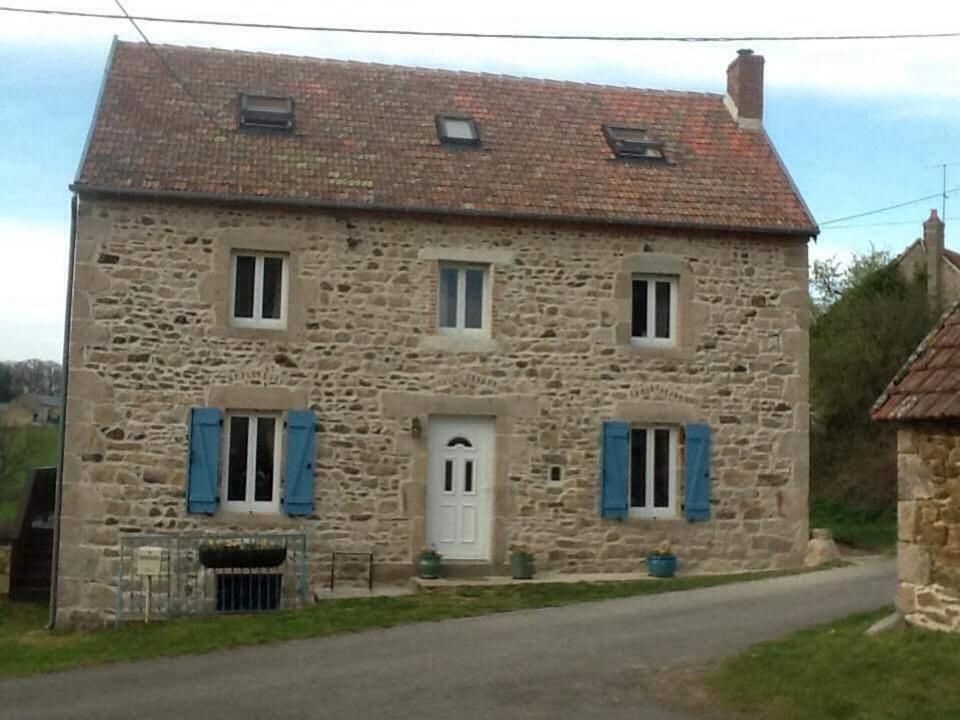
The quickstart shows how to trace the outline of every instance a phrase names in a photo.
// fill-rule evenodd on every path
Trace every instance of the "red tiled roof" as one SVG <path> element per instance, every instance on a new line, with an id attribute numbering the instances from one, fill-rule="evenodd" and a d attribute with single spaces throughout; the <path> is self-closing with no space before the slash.
<path id="1" fill-rule="evenodd" d="M 718 95 L 645 90 L 211 49 L 158 46 L 159 52 L 216 119 L 219 128 L 196 107 L 147 46 L 139 43 L 116 43 L 91 135 L 74 189 L 171 194 L 205 194 L 226 199 L 261 199 L 321 205 L 596 220 L 671 226 L 699 226 L 813 235 L 817 228 L 764 132 L 739 129 Z M 290 95 L 295 99 L 296 129 L 292 135 L 240 131 L 237 127 L 237 104 L 240 91 Z M 615 161 L 600 128 L 604 124 L 643 125 L 664 142 L 669 164 Z M 470 114 L 477 120 L 483 141 L 480 148 L 446 147 L 438 142 L 434 119 L 438 113 Z"/>
<path id="2" fill-rule="evenodd" d="M 956 304 L 941 320 L 937 327 L 930 333 L 874 406 L 872 417 L 877 420 L 951 420 L 960 419 L 960 304 Z"/>

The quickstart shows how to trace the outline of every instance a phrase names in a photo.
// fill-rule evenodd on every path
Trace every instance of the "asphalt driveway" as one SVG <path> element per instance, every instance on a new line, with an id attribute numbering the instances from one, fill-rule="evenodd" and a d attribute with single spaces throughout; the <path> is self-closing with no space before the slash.
<path id="1" fill-rule="evenodd" d="M 892 604 L 895 587 L 895 561 L 885 561 L 815 573 L 692 591 L 425 624 L 262 647 L 88 669 L 0 682 L 0 717 L 21 720 L 91 719 L 181 720 L 335 718 L 339 719 L 516 718 L 641 718 L 645 720 L 677 719 L 687 716 L 656 705 L 644 691 L 644 673 L 666 666 L 708 661 L 799 628 Z"/>

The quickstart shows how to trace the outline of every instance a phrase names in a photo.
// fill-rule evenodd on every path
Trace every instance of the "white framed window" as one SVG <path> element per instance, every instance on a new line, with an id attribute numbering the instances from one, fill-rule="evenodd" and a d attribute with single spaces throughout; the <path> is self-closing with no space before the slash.
<path id="1" fill-rule="evenodd" d="M 280 508 L 280 461 L 282 445 L 282 420 L 279 414 L 266 414 L 228 413 L 224 419 L 225 435 L 221 497 L 223 509 L 230 511 L 253 512 L 278 512 Z"/>
<path id="2" fill-rule="evenodd" d="M 678 434 L 677 428 L 668 426 L 632 427 L 630 437 L 630 460 L 629 513 L 630 517 L 676 517 Z"/>
<path id="3" fill-rule="evenodd" d="M 631 337 L 633 345 L 652 346 L 676 346 L 677 330 L 678 281 L 676 276 L 658 275 L 634 275 L 632 279 Z"/>
<path id="4" fill-rule="evenodd" d="M 238 252 L 231 255 L 230 282 L 230 316 L 232 324 L 239 327 L 249 327 L 282 329 L 286 327 L 289 265 L 288 256 L 279 254 Z"/>
<path id="5" fill-rule="evenodd" d="M 489 332 L 489 266 L 441 263 L 439 267 L 438 300 L 438 328 L 440 333 L 450 333 L 479 334 Z"/>

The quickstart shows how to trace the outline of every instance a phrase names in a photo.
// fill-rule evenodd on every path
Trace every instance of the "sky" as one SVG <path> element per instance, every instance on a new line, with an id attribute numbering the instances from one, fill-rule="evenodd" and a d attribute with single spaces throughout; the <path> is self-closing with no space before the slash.
<path id="1" fill-rule="evenodd" d="M 874 248 L 897 253 L 916 238 L 936 199 L 843 223 L 827 222 L 941 192 L 943 163 L 948 163 L 947 187 L 960 186 L 960 38 L 826 42 L 637 43 L 384 37 L 356 34 L 229 29 L 144 22 L 142 26 L 150 41 L 499 73 L 650 88 L 724 92 L 726 66 L 741 46 L 766 56 L 765 126 L 823 232 L 811 248 L 811 259 L 837 258 L 841 262 Z M 61 358 L 69 225 L 69 190 L 90 124 L 111 39 L 140 40 L 127 21 L 0 14 L 0 96 L 8 107 L 0 115 L 0 360 Z M 902 2 L 804 2 L 680 0 L 662 4 L 608 0 L 605 4 L 488 0 L 482 4 L 360 1 L 319 3 L 272 0 L 269 4 L 178 0 L 125 0 L 130 14 L 347 27 L 552 34 L 738 35 L 926 33 L 960 31 L 960 6 L 936 0 L 914 0 L 906 9 Z M 117 13 L 112 0 L 8 0 L 11 6 Z M 960 190 L 947 204 L 947 245 L 960 250 L 960 234 L 954 242 L 951 220 L 960 221 Z"/>

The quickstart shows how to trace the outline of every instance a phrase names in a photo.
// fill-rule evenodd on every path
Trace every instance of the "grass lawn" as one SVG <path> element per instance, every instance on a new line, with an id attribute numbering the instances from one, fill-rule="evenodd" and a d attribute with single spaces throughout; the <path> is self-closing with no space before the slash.
<path id="1" fill-rule="evenodd" d="M 0 528 L 14 520 L 19 503 L 20 491 L 30 468 L 44 466 L 56 466 L 58 458 L 58 428 L 54 426 L 37 427 L 30 426 L 21 428 L 4 428 L 3 432 L 13 433 L 12 442 L 17 450 L 25 444 L 30 445 L 30 451 L 21 463 L 0 475 Z"/>
<path id="2" fill-rule="evenodd" d="M 350 598 L 325 601 L 305 609 L 252 615 L 193 618 L 94 631 L 50 632 L 43 630 L 47 617 L 47 607 L 0 601 L 0 676 L 32 674 L 95 664 L 210 651 L 232 647 L 330 635 L 405 624 L 626 597 L 696 589 L 789 574 L 785 572 L 760 572 L 744 574 L 602 583 L 567 583 L 474 587 L 397 597 Z"/>
<path id="3" fill-rule="evenodd" d="M 832 530 L 836 541 L 865 550 L 880 552 L 892 551 L 896 548 L 897 528 L 897 520 L 895 512 L 880 515 L 862 512 L 832 500 L 815 500 L 811 506 L 810 527 L 815 528 L 824 527 Z"/>
<path id="4" fill-rule="evenodd" d="M 854 616 L 829 624 L 796 633 L 782 640 L 759 644 L 738 657 L 726 661 L 708 679 L 709 688 L 729 707 L 771 720 L 795 720 L 815 718 L 819 720 L 907 720 L 960 718 L 960 637 L 905 628 L 870 638 L 862 634 L 873 622 L 892 612 L 892 607 L 882 611 Z"/>

